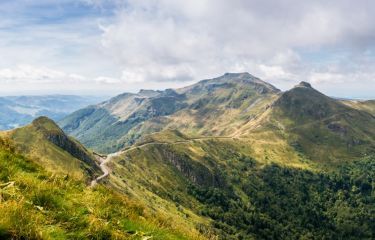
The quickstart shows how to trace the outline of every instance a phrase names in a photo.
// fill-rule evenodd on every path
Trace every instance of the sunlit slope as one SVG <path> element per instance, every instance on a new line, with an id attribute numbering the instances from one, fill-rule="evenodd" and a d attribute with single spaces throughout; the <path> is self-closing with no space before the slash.
<path id="1" fill-rule="evenodd" d="M 100 185 L 90 189 L 85 181 L 63 175 L 56 174 L 50 171 L 46 171 L 40 161 L 35 162 L 35 158 L 31 159 L 19 154 L 19 142 L 14 146 L 12 141 L 8 138 L 0 138 L 0 211 L 1 215 L 0 222 L 0 239 L 157 239 L 162 240 L 167 239 L 171 240 L 184 239 L 204 239 L 192 231 L 176 228 L 172 220 L 161 214 L 155 215 L 144 206 L 104 186 Z M 57 160 L 71 161 L 71 157 L 62 156 L 56 155 Z M 43 149 L 52 146 L 38 140 Z M 57 149 L 45 150 L 47 154 L 56 153 Z M 56 128 L 52 125 L 44 125 L 49 131 Z M 37 136 L 31 136 L 30 140 L 36 140 Z M 76 169 L 66 172 L 70 176 L 71 171 L 79 171 Z M 64 169 L 65 165 L 60 167 L 60 171 Z M 38 151 L 34 151 L 34 157 Z"/>
<path id="2" fill-rule="evenodd" d="M 176 90 L 184 94 L 187 99 L 188 107 L 168 116 L 151 119 L 133 130 L 134 133 L 140 132 L 144 134 L 167 129 L 176 129 L 191 136 L 229 136 L 244 124 L 256 118 L 260 114 L 267 109 L 278 96 L 279 90 L 274 87 L 247 73 L 242 73 L 238 74 L 226 74 L 218 78 L 202 81 L 189 87 Z"/>
<path id="3" fill-rule="evenodd" d="M 333 163 L 359 158 L 373 153 L 375 146 L 375 118 L 366 111 L 353 108 L 344 104 L 340 101 L 328 97 L 314 89 L 307 83 L 301 83 L 292 89 L 283 93 L 262 96 L 258 99 L 256 104 L 249 108 L 249 112 L 241 112 L 237 109 L 229 109 L 227 101 L 224 105 L 217 104 L 215 110 L 206 115 L 212 120 L 204 118 L 204 114 L 197 112 L 188 113 L 184 110 L 167 117 L 170 122 L 166 125 L 171 129 L 177 129 L 185 134 L 183 138 L 225 137 L 229 140 L 237 139 L 253 151 L 253 156 L 258 159 L 265 159 L 267 155 L 273 155 L 274 161 L 281 163 L 298 165 L 299 160 L 295 156 L 329 165 Z M 170 138 L 169 142 L 177 140 L 165 133 L 155 136 L 163 136 L 164 140 Z M 156 131 L 161 129 L 153 129 L 149 120 L 142 127 Z M 202 121 L 200 127 L 193 127 L 197 121 Z M 204 108 L 215 108 L 209 102 Z M 231 111 L 237 111 L 234 117 L 228 113 Z M 243 105 L 250 104 L 246 100 L 242 100 Z M 186 113 L 185 117 L 179 118 L 182 113 Z M 139 132 L 147 133 L 147 129 Z M 223 130 L 216 133 L 215 129 Z M 235 91 L 229 87 L 229 91 Z M 225 123 L 221 127 L 220 122 Z M 370 106 L 367 102 L 365 106 Z M 221 112 L 216 116 L 214 114 Z"/>
<path id="4" fill-rule="evenodd" d="M 185 217 L 185 221 L 200 229 L 209 223 L 214 234 L 218 235 L 220 239 L 259 238 L 267 238 L 271 235 L 277 238 L 287 239 L 314 236 L 318 238 L 340 238 L 345 237 L 355 239 L 373 236 L 370 213 L 374 207 L 373 201 L 367 201 L 371 195 L 370 187 L 373 176 L 375 121 L 373 116 L 367 112 L 353 108 L 322 94 L 303 82 L 285 93 L 272 95 L 268 103 L 261 107 L 253 117 L 234 127 L 228 133 L 216 134 L 211 130 L 219 124 L 202 125 L 201 130 L 206 127 L 209 131 L 204 135 L 200 130 L 192 131 L 189 123 L 175 127 L 148 135 L 144 135 L 132 146 L 127 148 L 110 165 L 113 171 L 109 181 L 114 187 L 150 206 L 155 206 L 168 214 Z M 346 189 L 350 184 L 352 188 L 361 188 L 355 194 Z M 342 200 L 339 195 L 345 191 L 349 199 Z M 350 201 L 359 201 L 362 205 L 350 205 Z M 349 222 L 359 230 L 346 227 Z M 143 126 L 155 126 L 149 121 Z M 352 180 L 357 178 L 361 179 L 358 183 Z M 170 119 L 178 115 L 174 114 Z M 345 208 L 346 214 L 342 214 Z"/>
<path id="5" fill-rule="evenodd" d="M 353 108 L 360 110 L 365 111 L 375 116 L 375 100 L 360 101 L 358 100 L 342 100 L 341 102 Z"/>
<path id="6" fill-rule="evenodd" d="M 371 195 L 371 180 L 373 176 L 373 158 L 353 162 L 345 162 L 328 171 L 289 144 L 282 137 L 273 135 L 258 135 L 254 137 L 203 137 L 191 138 L 176 131 L 163 131 L 146 137 L 135 145 L 126 149 L 109 164 L 112 170 L 108 183 L 116 189 L 159 212 L 163 212 L 175 219 L 177 225 L 188 225 L 217 236 L 221 239 L 258 239 L 269 238 L 284 239 L 303 238 L 303 236 L 315 236 L 319 238 L 339 238 L 345 236 L 349 238 L 367 237 L 372 236 L 371 212 L 374 206 L 372 201 L 367 201 Z M 350 192 L 354 185 L 362 189 L 354 194 Z M 349 222 L 359 230 L 353 231 L 345 225 Z M 347 215 L 341 215 L 342 203 L 346 206 Z M 344 192 L 348 194 L 347 200 L 342 200 L 339 195 Z M 349 205 L 355 199 L 362 203 L 359 205 Z M 344 175 L 337 175 L 341 168 L 346 169 Z M 361 179 L 356 182 L 351 179 Z"/>
<path id="7" fill-rule="evenodd" d="M 94 155 L 78 142 L 72 138 L 67 136 L 53 121 L 45 117 L 41 117 L 34 120 L 31 124 L 24 127 L 1 133 L 1 135 L 12 142 L 17 152 L 25 155 L 32 159 L 38 164 L 42 166 L 46 169 L 52 172 L 61 174 L 74 176 L 80 178 L 92 178 L 96 175 L 100 174 Z"/>
<path id="8" fill-rule="evenodd" d="M 270 140 L 283 143 L 294 148 L 295 152 L 312 160 L 323 162 L 334 162 L 364 156 L 374 151 L 374 117 L 372 113 L 372 102 L 350 103 L 328 97 L 314 89 L 307 83 L 302 83 L 290 90 L 283 93 L 271 85 L 247 73 L 229 73 L 220 77 L 201 81 L 193 85 L 181 89 L 160 91 L 149 91 L 143 90 L 136 94 L 123 94 L 99 105 L 80 110 L 63 120 L 60 124 L 66 131 L 79 139 L 87 146 L 97 151 L 107 153 L 114 152 L 131 145 L 149 134 L 167 130 L 176 130 L 190 137 L 248 137 L 264 143 L 262 148 L 255 150 L 261 152 Z"/>
<path id="9" fill-rule="evenodd" d="M 267 83 L 247 73 L 229 73 L 220 77 L 203 81 L 188 87 L 174 90 L 170 89 L 163 91 L 141 91 L 137 94 L 123 94 L 99 105 L 80 110 L 67 117 L 59 123 L 64 130 L 76 137 L 85 145 L 102 152 L 113 152 L 134 143 L 140 137 L 147 134 L 167 129 L 177 129 L 189 135 L 209 135 L 224 136 L 230 134 L 242 125 L 254 118 L 266 109 L 278 95 L 279 90 Z"/>
<path id="10" fill-rule="evenodd" d="M 250 122 L 237 131 L 239 136 L 248 136 L 256 134 L 263 135 L 267 133 L 288 141 L 289 145 L 293 146 L 296 152 L 303 154 L 309 158 L 323 163 L 336 162 L 365 156 L 375 151 L 375 120 L 374 116 L 367 112 L 353 108 L 343 104 L 339 101 L 328 97 L 319 92 L 306 83 L 301 83 L 292 89 L 282 94 L 257 120 Z"/>

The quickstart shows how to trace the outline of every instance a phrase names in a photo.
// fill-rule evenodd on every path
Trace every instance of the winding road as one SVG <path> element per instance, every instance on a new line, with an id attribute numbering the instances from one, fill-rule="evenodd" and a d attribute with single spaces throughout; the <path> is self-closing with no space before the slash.
<path id="1" fill-rule="evenodd" d="M 99 167 L 103 173 L 102 175 L 91 181 L 90 187 L 93 187 L 97 185 L 100 181 L 108 176 L 109 176 L 110 170 L 107 166 L 106 164 L 112 160 L 112 158 L 118 156 L 124 152 L 125 151 L 120 151 L 108 155 L 105 157 L 98 155 L 96 155 L 97 158 L 100 163 Z"/>
<path id="2" fill-rule="evenodd" d="M 90 187 L 94 187 L 103 179 L 109 176 L 110 172 L 109 168 L 106 164 L 110 162 L 113 158 L 132 150 L 150 145 L 159 145 L 178 144 L 192 142 L 192 141 L 197 140 L 219 139 L 234 139 L 235 137 L 220 136 L 217 136 L 213 137 L 200 137 L 177 141 L 175 142 L 147 142 L 139 145 L 131 146 L 130 148 L 113 153 L 106 155 L 108 156 L 104 156 L 97 154 L 95 154 L 95 155 L 100 163 L 99 167 L 103 173 L 103 174 L 91 181 Z"/>

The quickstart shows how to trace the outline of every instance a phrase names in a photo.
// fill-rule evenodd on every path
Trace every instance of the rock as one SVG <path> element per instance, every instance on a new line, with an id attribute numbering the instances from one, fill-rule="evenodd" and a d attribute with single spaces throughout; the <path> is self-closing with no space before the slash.
<path id="1" fill-rule="evenodd" d="M 294 87 L 301 87 L 312 88 L 311 84 L 307 82 L 303 81 L 302 81 L 297 85 Z"/>
<path id="2" fill-rule="evenodd" d="M 329 129 L 334 132 L 339 133 L 343 135 L 345 135 L 347 133 L 347 129 L 343 126 L 336 122 L 332 122 L 327 125 L 328 129 Z"/>

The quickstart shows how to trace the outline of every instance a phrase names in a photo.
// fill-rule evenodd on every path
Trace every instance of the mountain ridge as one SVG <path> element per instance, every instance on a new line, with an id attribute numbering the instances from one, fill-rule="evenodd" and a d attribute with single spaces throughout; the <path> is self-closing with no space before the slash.
<path id="1" fill-rule="evenodd" d="M 373 190 L 375 146 L 375 117 L 371 113 L 372 105 L 366 102 L 362 104 L 333 99 L 321 93 L 306 82 L 302 82 L 284 93 L 247 73 L 228 73 L 220 77 L 203 81 L 185 88 L 160 91 L 142 90 L 136 94 L 124 93 L 98 105 L 79 110 L 66 118 L 59 128 L 51 119 L 43 117 L 36 119 L 28 126 L 0 134 L 0 157 L 6 142 L 10 142 L 17 152 L 57 176 L 61 176 L 58 181 L 64 192 L 55 198 L 50 192 L 56 193 L 57 186 L 49 186 L 47 191 L 33 193 L 31 205 L 49 217 L 58 223 L 62 222 L 73 227 L 75 238 L 81 232 L 90 238 L 193 239 L 371 239 L 375 228 L 373 218 L 374 204 L 372 200 Z M 84 156 L 92 157 L 91 147 L 109 155 L 99 154 L 103 173 L 98 174 Z M 79 206 L 74 219 L 53 218 L 54 208 L 58 217 L 63 208 L 72 210 Z M 33 178 L 33 189 L 38 189 L 35 185 L 48 179 L 43 185 L 57 181 L 45 176 L 41 179 Z M 85 147 L 64 133 L 65 128 L 84 140 Z M 81 183 L 70 188 L 65 182 L 72 178 L 64 176 L 67 172 Z M 5 228 L 7 235 L 13 228 L 13 223 L 3 226 L 0 218 L 0 237 Z M 9 179 L 10 169 L 0 173 L 0 189 L 3 179 Z M 69 229 L 50 229 L 53 234 L 57 232 L 68 236 Z M 155 218 L 158 228 L 148 228 L 143 224 L 153 224 L 149 218 Z M 29 169 L 22 166 L 26 164 L 22 161 L 20 177 L 28 173 Z M 129 208 L 134 210 L 136 218 L 127 219 Z M 7 157 L 0 159 L 0 165 L 6 166 Z M 127 197 L 143 207 L 138 207 L 128 202 Z M 62 204 L 60 198 L 69 202 L 68 206 Z M 82 200 L 76 201 L 71 197 L 81 196 Z"/>
<path id="2" fill-rule="evenodd" d="M 200 124 L 198 119 L 202 116 L 210 121 L 215 121 L 215 116 L 223 116 L 227 113 L 234 114 L 240 118 L 240 111 L 248 111 L 264 105 L 269 101 L 268 95 L 275 96 L 281 91 L 271 85 L 247 73 L 227 73 L 220 77 L 201 81 L 191 86 L 174 90 L 170 89 L 162 91 L 141 91 L 137 94 L 125 93 L 117 96 L 96 106 L 80 110 L 76 112 L 59 122 L 60 126 L 67 132 L 76 137 L 89 147 L 94 147 L 95 150 L 107 152 L 116 151 L 125 146 L 133 144 L 139 136 L 137 132 L 143 132 L 142 128 L 152 129 L 175 128 L 184 126 L 174 126 L 185 116 L 198 118 L 197 120 L 191 119 L 189 123 L 196 129 L 190 129 L 193 135 L 195 130 L 199 134 L 211 133 L 209 134 L 222 134 L 213 129 L 199 129 Z M 107 147 L 102 145 L 107 141 L 111 145 Z M 181 119 L 171 119 L 171 116 Z M 107 134 L 108 141 L 104 139 Z M 96 139 L 98 143 L 96 148 Z"/>
<path id="3" fill-rule="evenodd" d="M 13 130 L 9 130 L 5 132 L 0 132 L 0 135 L 9 140 L 15 148 L 17 152 L 34 160 L 37 164 L 42 166 L 48 170 L 60 174 L 69 174 L 76 178 L 89 180 L 100 173 L 100 169 L 97 163 L 94 155 L 76 140 L 66 135 L 60 127 L 52 120 L 46 117 L 38 117 L 30 124 Z"/>

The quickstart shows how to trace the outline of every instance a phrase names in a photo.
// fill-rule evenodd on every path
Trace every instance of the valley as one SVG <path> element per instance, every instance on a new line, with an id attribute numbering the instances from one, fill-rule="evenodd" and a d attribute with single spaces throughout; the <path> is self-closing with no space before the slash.
<path id="1" fill-rule="evenodd" d="M 43 96 L 4 96 L 0 97 L 0 130 L 8 130 L 26 125 L 39 116 L 46 116 L 56 121 L 60 120 L 74 111 L 92 104 L 96 104 L 105 99 L 104 97 L 84 96 L 62 95 L 45 95 Z"/>

